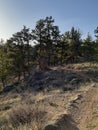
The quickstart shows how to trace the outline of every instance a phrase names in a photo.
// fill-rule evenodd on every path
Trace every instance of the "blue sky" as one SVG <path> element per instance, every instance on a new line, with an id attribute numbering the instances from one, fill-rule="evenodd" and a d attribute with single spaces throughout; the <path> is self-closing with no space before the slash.
<path id="1" fill-rule="evenodd" d="M 98 25 L 98 0 L 0 0 L 0 38 L 7 39 L 11 37 L 13 33 L 17 33 L 16 32 L 21 30 L 24 24 L 25 25 L 32 29 L 35 27 L 36 23 L 40 18 L 44 18 L 47 16 L 52 16 L 55 20 L 55 24 L 58 25 L 61 32 L 62 33 L 71 29 L 72 25 L 73 26 L 78 29 L 79 27 L 80 29 L 84 38 L 89 31 L 91 35 L 94 36 L 94 30 Z"/>

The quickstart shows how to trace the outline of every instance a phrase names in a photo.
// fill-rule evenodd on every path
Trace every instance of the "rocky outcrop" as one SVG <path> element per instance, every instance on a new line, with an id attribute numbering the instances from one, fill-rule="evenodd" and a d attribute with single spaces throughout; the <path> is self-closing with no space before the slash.
<path id="1" fill-rule="evenodd" d="M 57 70 L 52 69 L 48 71 L 40 71 L 36 72 L 31 76 L 27 78 L 29 79 L 26 79 L 26 84 L 36 90 L 39 91 L 43 90 L 47 88 L 47 91 L 53 89 L 58 88 L 58 89 L 60 88 L 64 90 L 65 91 L 72 90 L 78 88 L 80 84 L 86 81 L 87 79 L 82 76 L 80 75 L 82 74 L 73 73 L 75 72 L 67 70 L 61 69 L 55 69 Z"/>

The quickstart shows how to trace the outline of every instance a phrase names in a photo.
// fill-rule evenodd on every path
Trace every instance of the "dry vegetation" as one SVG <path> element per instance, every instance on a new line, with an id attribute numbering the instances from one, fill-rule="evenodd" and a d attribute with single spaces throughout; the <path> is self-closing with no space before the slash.
<path id="1" fill-rule="evenodd" d="M 59 71 L 61 69 L 67 71 L 73 72 L 84 77 L 85 82 L 80 84 L 78 90 L 77 87 L 73 90 L 67 91 L 61 87 L 51 89 L 47 91 L 44 89 L 38 92 L 34 92 L 30 87 L 30 90 L 24 90 L 18 91 L 19 86 L 13 91 L 6 92 L 2 92 L 0 95 L 0 130 L 52 130 L 65 130 L 66 127 L 66 130 L 98 130 L 98 83 L 98 64 L 92 64 L 86 63 L 84 64 L 77 64 L 66 66 L 52 68 L 53 70 L 57 70 Z M 70 82 L 66 83 L 66 87 L 67 85 L 72 87 Z M 87 79 L 89 78 L 90 80 L 85 81 L 86 77 Z M 73 84 L 76 85 L 78 84 Z"/>
<path id="2" fill-rule="evenodd" d="M 24 130 L 26 129 L 27 130 L 41 130 L 43 129 L 43 125 L 45 121 L 46 112 L 44 110 L 39 104 L 39 106 L 34 104 L 30 104 L 30 102 L 28 99 L 28 103 L 24 101 L 18 102 L 17 105 L 15 104 L 14 103 L 12 107 L 6 106 L 6 104 L 1 104 L 5 107 L 2 111 L 1 109 L 1 114 L 0 118 L 1 120 L 0 125 L 0 129 L 5 130 L 15 130 L 13 129 L 18 130 L 16 129 L 22 130 L 24 127 Z M 8 102 L 7 100 L 7 104 L 10 104 L 9 100 Z"/>

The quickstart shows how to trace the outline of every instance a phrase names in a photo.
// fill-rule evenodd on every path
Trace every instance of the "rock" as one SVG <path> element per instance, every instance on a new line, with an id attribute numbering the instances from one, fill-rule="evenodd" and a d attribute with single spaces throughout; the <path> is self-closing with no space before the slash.
<path id="1" fill-rule="evenodd" d="M 80 78 L 74 78 L 69 82 L 73 85 L 74 84 L 78 84 L 82 81 L 81 80 Z"/>
<path id="2" fill-rule="evenodd" d="M 38 91 L 42 90 L 42 92 L 45 88 L 49 88 L 49 86 L 51 86 L 50 90 L 54 89 L 55 88 L 60 88 L 64 90 L 64 91 L 75 90 L 73 89 L 78 88 L 81 82 L 85 80 L 83 79 L 82 79 L 81 75 L 80 75 L 76 73 L 71 70 L 65 70 L 61 68 L 58 68 L 54 69 L 50 69 L 50 71 L 35 71 L 33 75 L 31 76 L 29 77 L 31 78 L 28 77 L 27 85 L 33 88 L 35 89 L 33 90 L 40 90 Z"/>
<path id="3" fill-rule="evenodd" d="M 75 74 L 68 73 L 70 74 L 67 74 L 64 81 L 66 82 L 64 83 L 69 83 L 72 79 L 77 78 L 77 75 Z"/>

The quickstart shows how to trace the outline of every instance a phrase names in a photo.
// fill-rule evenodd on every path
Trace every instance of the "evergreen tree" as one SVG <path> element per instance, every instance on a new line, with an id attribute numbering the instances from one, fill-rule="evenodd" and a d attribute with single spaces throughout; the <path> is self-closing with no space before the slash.
<path id="1" fill-rule="evenodd" d="M 21 31 L 14 34 L 12 35 L 14 36 L 7 41 L 7 45 L 9 50 L 9 57 L 12 58 L 13 62 L 13 67 L 16 75 L 18 75 L 18 79 L 20 80 L 20 76 L 23 75 L 25 77 L 26 72 L 30 73 L 29 72 L 30 64 L 31 55 L 30 57 L 31 51 L 31 47 L 29 43 L 32 38 L 32 36 L 29 31 L 29 29 L 24 26 L 24 27 Z"/>
<path id="2" fill-rule="evenodd" d="M 95 60 L 98 61 L 98 27 L 97 27 L 94 32 L 95 34 L 96 39 L 95 40 Z"/>
<path id="3" fill-rule="evenodd" d="M 98 40 L 98 27 L 94 30 L 95 36 Z"/>
<path id="4" fill-rule="evenodd" d="M 24 64 L 26 65 L 24 65 L 26 70 L 28 73 L 29 75 L 30 73 L 30 68 L 32 64 L 32 54 L 31 50 L 32 52 L 32 48 L 30 44 L 30 43 L 33 39 L 32 34 L 31 36 L 30 30 L 28 27 L 27 29 L 25 25 L 21 31 L 21 38 L 23 43 L 24 49 L 23 47 L 24 51 L 24 56 L 25 54 L 24 58 L 25 62 Z"/>
<path id="5" fill-rule="evenodd" d="M 7 50 L 5 47 L 3 40 L 1 40 L 0 43 L 0 81 L 2 82 L 3 86 L 4 87 L 5 87 L 7 79 L 8 78 L 10 74 L 10 70 L 11 64 L 10 59 L 8 59 Z"/>
<path id="6" fill-rule="evenodd" d="M 54 53 L 54 48 L 58 43 L 58 42 L 60 39 L 59 33 L 59 29 L 58 26 L 54 26 L 54 18 L 53 20 L 51 16 L 49 17 L 44 18 L 46 19 L 42 19 L 38 21 L 36 26 L 35 29 L 36 30 L 32 30 L 32 34 L 35 39 L 39 44 L 40 45 L 39 48 L 40 46 L 39 53 L 39 58 L 40 56 L 39 60 L 40 59 L 39 61 L 43 59 L 41 58 L 46 58 L 48 63 L 48 65 L 50 65 L 54 63 L 54 61 L 53 61 L 55 56 L 54 55 L 55 51 Z"/>
<path id="7" fill-rule="evenodd" d="M 69 48 L 68 42 L 66 37 L 66 33 L 62 35 L 61 38 L 59 45 L 59 51 L 60 57 L 61 65 L 66 62 L 66 57 L 68 56 L 68 52 Z"/>
<path id="8" fill-rule="evenodd" d="M 66 34 L 66 38 L 68 45 L 68 56 L 66 61 L 69 62 L 73 63 L 74 62 L 78 62 L 79 58 L 81 55 L 80 46 L 81 48 L 81 35 L 80 31 L 76 29 L 73 27 L 72 26 L 71 30 L 65 33 Z"/>
<path id="9" fill-rule="evenodd" d="M 92 38 L 90 34 L 88 33 L 87 37 L 84 41 L 83 48 L 83 54 L 86 61 L 92 61 L 93 59 L 94 52 L 94 48 Z"/>

